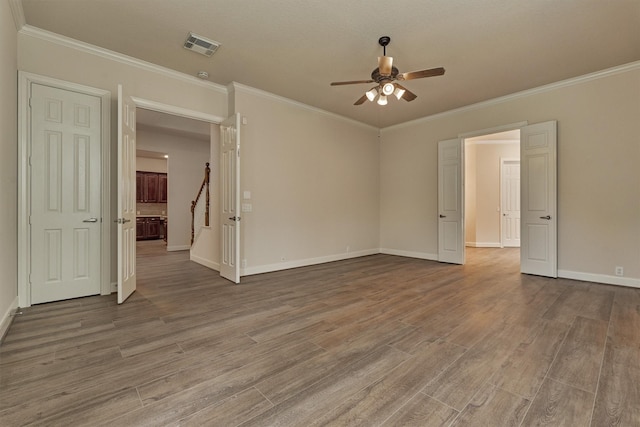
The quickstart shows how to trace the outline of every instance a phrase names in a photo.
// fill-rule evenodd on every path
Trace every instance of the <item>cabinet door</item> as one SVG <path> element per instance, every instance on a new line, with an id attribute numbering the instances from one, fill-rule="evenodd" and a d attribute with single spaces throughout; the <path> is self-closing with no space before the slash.
<path id="1" fill-rule="evenodd" d="M 144 202 L 145 195 L 144 178 L 144 173 L 142 172 L 136 172 L 136 201 L 140 203 L 140 202 Z"/>
<path id="2" fill-rule="evenodd" d="M 146 238 L 149 239 L 159 239 L 160 235 L 160 219 L 158 218 L 148 218 L 147 221 Z"/>
<path id="3" fill-rule="evenodd" d="M 141 240 L 145 239 L 145 219 L 143 218 L 137 218 L 136 223 L 136 240 Z"/>
<path id="4" fill-rule="evenodd" d="M 158 193 L 157 202 L 160 203 L 166 203 L 167 201 L 167 185 L 168 183 L 167 178 L 167 174 L 161 173 L 159 174 L 158 175 Z"/>
<path id="5" fill-rule="evenodd" d="M 145 173 L 145 181 L 146 193 L 145 202 L 152 203 L 157 202 L 158 194 L 158 185 L 159 181 L 157 173 Z"/>

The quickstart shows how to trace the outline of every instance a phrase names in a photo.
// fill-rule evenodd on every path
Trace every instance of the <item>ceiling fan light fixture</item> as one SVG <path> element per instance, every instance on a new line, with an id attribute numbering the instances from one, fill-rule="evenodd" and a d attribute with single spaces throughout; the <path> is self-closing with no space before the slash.
<path id="1" fill-rule="evenodd" d="M 377 105 L 387 105 L 387 96 L 383 94 L 381 94 L 378 99 L 377 103 L 379 104 Z"/>
<path id="2" fill-rule="evenodd" d="M 382 93 L 386 96 L 390 95 L 393 93 L 394 93 L 395 88 L 394 84 L 387 82 L 389 83 L 385 83 L 382 87 Z"/>
<path id="3" fill-rule="evenodd" d="M 367 99 L 370 101 L 374 101 L 378 93 L 377 87 L 375 87 L 366 92 Z"/>
<path id="4" fill-rule="evenodd" d="M 394 94 L 399 101 L 405 93 L 405 89 L 401 89 L 403 88 L 396 87 L 394 91 Z"/>

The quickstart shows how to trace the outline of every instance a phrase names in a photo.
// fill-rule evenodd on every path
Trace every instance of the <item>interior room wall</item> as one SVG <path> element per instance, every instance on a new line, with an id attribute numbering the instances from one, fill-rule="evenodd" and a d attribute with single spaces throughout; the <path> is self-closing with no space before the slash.
<path id="1" fill-rule="evenodd" d="M 17 307 L 17 197 L 17 68 L 17 31 L 8 1 L 0 1 L 0 59 L 0 94 L 0 158 L 0 339 L 9 325 L 11 311 Z"/>
<path id="2" fill-rule="evenodd" d="M 252 204 L 252 212 L 241 213 L 242 259 L 246 260 L 245 274 L 249 274 L 377 252 L 379 237 L 379 146 L 377 129 L 258 91 L 237 86 L 235 90 L 235 108 L 248 121 L 241 129 L 241 190 L 251 192 L 251 199 L 242 202 Z"/>
<path id="3" fill-rule="evenodd" d="M 18 34 L 17 40 L 18 52 L 18 69 L 24 71 L 111 91 L 112 96 L 111 121 L 111 188 L 117 188 L 116 174 L 117 126 L 117 85 L 122 84 L 130 95 L 152 101 L 220 117 L 227 117 L 227 88 L 187 76 L 136 60 L 132 62 L 112 53 L 93 46 L 30 27 L 25 27 Z M 111 271 L 112 283 L 116 281 L 117 271 L 116 232 L 116 226 L 112 224 L 111 245 Z M 111 194 L 111 216 L 116 217 L 116 191 Z"/>
<path id="4" fill-rule="evenodd" d="M 136 156 L 136 170 L 139 171 L 155 172 L 160 173 L 167 173 L 167 159 L 163 159 L 146 157 Z"/>
<path id="5" fill-rule="evenodd" d="M 201 227 L 199 235 L 197 234 L 190 252 L 190 259 L 215 270 L 219 270 L 220 263 L 221 243 L 220 236 L 221 232 L 220 219 L 220 160 L 220 126 L 216 124 L 211 124 L 210 129 L 210 166 L 211 170 L 210 177 L 210 227 Z"/>
<path id="6" fill-rule="evenodd" d="M 500 247 L 500 238 L 501 234 L 500 225 L 501 206 L 500 191 L 501 167 L 500 162 L 501 158 L 516 159 L 520 158 L 519 142 L 489 142 L 483 141 L 467 145 L 466 155 L 473 154 L 466 162 L 467 166 L 465 180 L 472 188 L 468 185 L 465 189 L 465 224 L 473 230 L 473 236 L 466 232 L 468 246 L 485 247 Z M 469 195 L 470 190 L 474 195 Z"/>
<path id="7" fill-rule="evenodd" d="M 197 139 L 187 136 L 167 132 L 159 129 L 139 126 L 137 130 L 137 148 L 141 150 L 152 151 L 167 153 L 169 157 L 167 164 L 168 182 L 167 201 L 168 235 L 167 250 L 186 250 L 190 248 L 191 226 L 191 202 L 196 197 L 204 176 L 205 163 L 209 161 L 210 149 L 210 140 Z"/>
<path id="8" fill-rule="evenodd" d="M 388 128 L 381 130 L 381 247 L 410 252 L 427 257 L 437 256 L 437 142 L 463 134 L 524 121 L 532 124 L 552 120 L 558 120 L 558 265 L 560 275 L 600 280 L 612 280 L 615 266 L 623 266 L 628 284 L 640 286 L 640 165 L 640 119 L 640 63 L 628 66 L 508 97 Z M 397 221 L 399 207 L 403 207 L 404 221 Z"/>

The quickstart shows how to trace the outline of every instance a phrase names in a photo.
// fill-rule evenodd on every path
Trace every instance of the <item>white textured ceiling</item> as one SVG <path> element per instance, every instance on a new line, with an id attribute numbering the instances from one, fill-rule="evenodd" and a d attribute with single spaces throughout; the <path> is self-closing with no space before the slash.
<path id="1" fill-rule="evenodd" d="M 640 0 L 348 0 L 21 0 L 27 24 L 192 75 L 201 70 L 208 71 L 211 81 L 224 85 L 235 81 L 379 127 L 384 127 L 573 77 L 640 60 Z M 331 81 L 368 79 L 383 49 L 376 43 L 382 34 L 392 37 L 387 52 L 401 72 L 444 66 L 445 76 L 408 81 L 405 85 L 419 97 L 410 103 L 393 99 L 384 107 L 368 102 L 360 106 L 352 105 L 371 85 L 329 87 Z M 184 49 L 182 45 L 189 31 L 220 42 L 222 46 L 210 59 Z"/>

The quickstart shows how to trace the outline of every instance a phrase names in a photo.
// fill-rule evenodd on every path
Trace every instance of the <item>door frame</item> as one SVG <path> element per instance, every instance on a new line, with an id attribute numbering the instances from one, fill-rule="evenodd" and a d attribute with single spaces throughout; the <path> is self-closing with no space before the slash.
<path id="1" fill-rule="evenodd" d="M 481 136 L 497 133 L 520 129 L 529 124 L 528 121 L 520 121 L 522 122 L 517 122 L 494 127 L 458 134 L 457 138 L 462 139 L 462 149 L 466 151 L 465 139 Z M 466 260 L 466 254 L 465 235 L 461 236 L 462 242 L 462 246 L 463 260 Z M 466 188 L 463 184 L 462 188 L 461 197 L 463 201 L 465 200 Z M 463 207 L 462 220 L 464 223 L 466 213 Z M 466 160 L 466 152 L 464 154 Z"/>
<path id="2" fill-rule="evenodd" d="M 30 211 L 30 189 L 31 185 L 29 170 L 31 117 L 29 113 L 29 103 L 32 83 L 54 87 L 62 90 L 71 91 L 98 97 L 101 101 L 101 118 L 102 122 L 101 141 L 101 227 L 100 294 L 105 295 L 111 293 L 111 241 L 110 190 L 110 154 L 111 142 L 110 137 L 111 95 L 109 91 L 26 72 L 19 70 L 18 77 L 18 208 L 18 302 L 20 307 L 31 307 L 30 260 L 30 236 L 28 215 Z"/>

